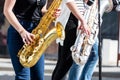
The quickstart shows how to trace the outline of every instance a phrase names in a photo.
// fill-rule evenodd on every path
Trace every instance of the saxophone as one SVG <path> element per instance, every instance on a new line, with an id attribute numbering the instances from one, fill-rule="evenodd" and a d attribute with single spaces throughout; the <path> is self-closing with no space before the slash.
<path id="1" fill-rule="evenodd" d="M 18 55 L 20 62 L 24 67 L 31 67 L 35 65 L 43 53 L 46 49 L 56 38 L 61 38 L 59 39 L 64 40 L 65 36 L 64 28 L 63 27 L 60 22 L 57 22 L 56 26 L 50 30 L 48 30 L 49 25 L 54 21 L 55 21 L 55 17 L 53 17 L 54 10 L 58 8 L 59 8 L 60 4 L 61 4 L 62 0 L 54 0 L 51 4 L 49 8 L 48 9 L 47 13 L 44 14 L 46 15 L 44 15 L 39 23 L 35 29 L 33 29 L 32 34 L 36 35 L 35 36 L 35 41 L 31 44 L 30 45 L 24 44 L 23 47 L 19 50 Z"/>
<path id="2" fill-rule="evenodd" d="M 81 30 L 80 30 L 77 36 L 76 40 L 74 44 L 71 48 L 72 53 L 72 57 L 76 64 L 81 65 L 85 64 L 90 54 L 92 47 L 95 42 L 96 39 L 98 35 L 99 30 L 98 21 L 98 3 L 96 1 L 98 0 L 94 0 L 93 4 L 85 11 L 84 16 L 85 19 L 89 27 L 90 27 L 91 33 L 89 37 L 88 38 L 84 32 L 83 34 Z M 113 9 L 113 5 L 112 0 L 100 0 L 100 6 L 101 4 L 100 9 L 100 15 L 101 19 L 100 24 L 102 23 L 102 17 L 104 12 L 109 12 Z"/>

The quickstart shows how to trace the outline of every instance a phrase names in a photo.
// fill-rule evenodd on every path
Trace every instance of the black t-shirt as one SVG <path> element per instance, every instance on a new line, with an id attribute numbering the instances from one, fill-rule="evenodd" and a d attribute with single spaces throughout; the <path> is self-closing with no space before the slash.
<path id="1" fill-rule="evenodd" d="M 13 9 L 13 11 L 18 19 L 22 19 L 30 21 L 39 21 L 42 16 L 41 10 L 44 5 L 45 5 L 46 1 L 47 0 L 40 0 L 40 4 L 38 6 L 37 4 L 37 0 L 16 0 L 16 3 Z"/>

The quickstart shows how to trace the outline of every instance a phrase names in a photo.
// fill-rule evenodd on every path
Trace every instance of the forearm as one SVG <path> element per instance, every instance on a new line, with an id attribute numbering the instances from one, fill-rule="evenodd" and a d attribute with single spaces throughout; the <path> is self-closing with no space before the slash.
<path id="1" fill-rule="evenodd" d="M 66 3 L 68 7 L 76 18 L 79 20 L 80 20 L 81 23 L 85 23 L 85 20 L 83 15 L 81 14 L 76 5 L 73 0 L 72 2 L 70 2 Z"/>
<path id="2" fill-rule="evenodd" d="M 20 33 L 25 30 L 19 22 L 15 15 L 14 14 L 11 10 L 4 10 L 4 14 L 11 25 Z"/>
<path id="3" fill-rule="evenodd" d="M 4 12 L 3 12 L 10 24 L 20 33 L 22 33 L 20 32 L 25 30 L 19 22 L 16 17 L 12 10 L 13 10 L 13 8 L 16 2 L 16 0 L 5 0 L 4 8 Z"/>

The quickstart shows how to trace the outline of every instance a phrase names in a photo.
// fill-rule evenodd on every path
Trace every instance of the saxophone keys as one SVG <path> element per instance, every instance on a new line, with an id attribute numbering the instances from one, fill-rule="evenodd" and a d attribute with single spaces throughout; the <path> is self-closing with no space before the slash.
<path id="1" fill-rule="evenodd" d="M 35 36 L 35 40 L 37 40 L 40 36 L 41 35 L 37 34 Z"/>
<path id="2" fill-rule="evenodd" d="M 41 34 L 42 32 L 43 31 L 39 29 L 38 32 L 38 34 Z"/>

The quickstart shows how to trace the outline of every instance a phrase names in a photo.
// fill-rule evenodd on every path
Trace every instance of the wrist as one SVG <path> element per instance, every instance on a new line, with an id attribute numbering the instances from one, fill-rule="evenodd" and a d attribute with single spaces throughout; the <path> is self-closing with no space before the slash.
<path id="1" fill-rule="evenodd" d="M 85 21 L 81 21 L 81 25 L 86 25 L 86 22 Z"/>
<path id="2" fill-rule="evenodd" d="M 26 30 L 19 30 L 18 33 L 21 34 Z"/>

